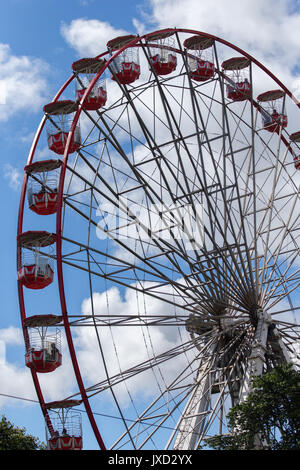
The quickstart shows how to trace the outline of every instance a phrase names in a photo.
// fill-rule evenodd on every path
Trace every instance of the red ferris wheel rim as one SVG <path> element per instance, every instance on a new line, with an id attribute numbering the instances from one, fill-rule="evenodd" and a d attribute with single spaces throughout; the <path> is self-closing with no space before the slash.
<path id="1" fill-rule="evenodd" d="M 71 129 L 69 133 L 67 142 L 61 165 L 61 172 L 58 191 L 58 208 L 56 218 L 56 250 L 58 283 L 63 323 L 66 336 L 78 386 L 82 399 L 81 401 L 85 406 L 87 414 L 100 448 L 103 450 L 106 448 L 99 430 L 94 418 L 85 389 L 77 360 L 70 327 L 66 302 L 63 271 L 62 252 L 62 224 L 63 190 L 68 159 L 70 151 L 71 140 L 73 136 L 82 111 L 82 104 L 89 95 L 95 84 L 99 78 L 109 66 L 114 59 L 124 50 L 128 48 L 138 46 L 141 40 L 152 39 L 156 37 L 167 37 L 170 35 L 178 33 L 188 33 L 195 36 L 205 37 L 209 40 L 213 40 L 229 47 L 249 60 L 250 62 L 255 64 L 277 83 L 280 88 L 291 98 L 298 107 L 300 107 L 300 103 L 279 79 L 261 63 L 252 56 L 240 48 L 229 42 L 221 38 L 207 33 L 189 29 L 179 28 L 166 28 L 139 36 L 129 35 L 130 41 L 126 41 L 125 45 L 118 49 L 113 49 L 113 54 L 107 61 L 103 61 L 95 76 L 86 90 L 78 106 L 76 106 L 75 113 Z M 25 199 L 28 177 L 28 173 L 25 172 L 21 191 L 18 217 L 17 236 L 19 238 L 23 232 L 23 222 L 25 206 Z M 41 408 L 45 418 L 48 419 L 48 408 L 51 408 L 50 404 L 45 402 L 37 373 L 32 369 L 32 377 Z M 28 156 L 26 168 L 29 169 L 34 165 L 33 160 L 38 142 L 46 122 L 46 116 L 44 116 L 41 121 Z M 24 299 L 23 286 L 18 281 L 18 290 L 21 320 L 23 327 L 25 342 L 27 341 L 27 331 L 26 320 L 27 318 Z M 55 109 L 55 103 L 58 102 L 63 93 L 68 86 L 74 79 L 76 75 L 72 74 L 62 86 L 54 98 L 52 102 L 46 105 L 45 111 Z M 115 38 L 108 42 L 114 45 L 121 38 Z M 20 259 L 20 245 L 17 248 L 17 258 Z M 96 56 L 97 60 L 108 53 L 106 52 Z M 84 58 L 77 62 L 80 66 L 84 64 Z M 284 143 L 288 146 L 287 140 L 282 136 Z M 31 324 L 28 320 L 27 324 Z"/>

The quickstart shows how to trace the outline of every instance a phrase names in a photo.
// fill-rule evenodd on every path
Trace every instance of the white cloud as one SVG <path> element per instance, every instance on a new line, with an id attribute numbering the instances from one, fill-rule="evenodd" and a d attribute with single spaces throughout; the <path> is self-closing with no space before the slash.
<path id="1" fill-rule="evenodd" d="M 300 26 L 300 15 L 295 8 L 295 4 L 290 0 L 245 0 L 233 0 L 230 5 L 222 0 L 211 0 L 211 2 L 199 2 L 199 0 L 150 0 L 146 6 L 139 5 L 137 17 L 132 19 L 133 27 L 141 36 L 147 31 L 170 27 L 183 28 L 206 32 L 221 38 L 243 49 L 268 68 L 289 88 L 299 96 L 299 85 L 300 75 L 295 71 L 298 66 L 300 58 L 300 38 L 298 33 Z M 88 56 L 100 54 L 105 51 L 107 41 L 119 35 L 128 34 L 128 31 L 116 28 L 107 22 L 91 19 L 79 18 L 68 24 L 63 24 L 61 30 L 63 36 L 70 46 L 74 48 L 80 56 Z"/>
<path id="2" fill-rule="evenodd" d="M 298 32 L 300 25 L 300 13 L 295 12 L 292 8 L 294 3 L 290 0 L 242 0 L 232 0 L 229 7 L 227 3 L 222 0 L 212 0 L 208 2 L 199 2 L 199 0 L 150 0 L 143 10 L 143 5 L 139 5 L 140 18 L 132 18 L 133 25 L 140 35 L 149 30 L 169 27 L 186 28 L 207 32 L 232 42 L 241 48 L 245 47 L 259 54 L 264 58 L 271 57 L 285 64 L 298 61 L 300 53 L 300 40 Z M 121 29 L 116 28 L 107 22 L 91 19 L 80 18 L 72 21 L 69 25 L 64 23 L 61 29 L 62 34 L 68 43 L 77 50 L 78 54 L 98 54 L 105 51 L 107 41 L 116 36 L 129 33 Z"/>
<path id="3" fill-rule="evenodd" d="M 6 345 L 10 344 L 11 345 L 22 345 L 23 343 L 23 337 L 22 333 L 20 329 L 12 326 L 9 327 L 4 329 L 0 329 L 0 341 L 3 341 Z"/>
<path id="4" fill-rule="evenodd" d="M 0 393 L 8 396 L 0 396 L 0 406 L 10 402 L 9 395 L 14 396 L 19 396 L 31 400 L 37 399 L 30 371 L 25 365 L 25 350 L 23 334 L 21 329 L 11 326 L 0 330 L 0 377 L 2 378 L 0 382 Z M 75 379 L 71 362 L 68 352 L 67 343 L 63 337 L 62 346 L 62 353 L 63 359 L 62 366 L 50 374 L 40 374 L 39 379 L 44 397 L 46 401 L 50 401 L 62 399 L 72 394 L 75 389 Z M 11 354 L 11 347 L 19 347 L 20 354 L 17 356 L 24 360 L 23 365 L 13 362 Z M 23 405 L 27 402 L 21 402 Z"/>
<path id="5" fill-rule="evenodd" d="M 0 394 L 7 395 L 6 397 L 0 395 L 0 405 L 8 404 L 11 400 L 8 395 L 21 397 L 30 400 L 36 400 L 37 398 L 31 374 L 30 369 L 25 366 L 23 367 L 11 362 L 0 357 L 0 376 L 2 377 L 0 389 Z M 53 401 L 63 399 L 70 395 L 74 392 L 75 388 L 74 389 L 75 382 L 71 364 L 65 352 L 63 359 L 65 363 L 55 371 L 50 374 L 39 374 L 39 379 L 45 401 Z M 8 352 L 6 348 L 6 356 L 8 356 Z M 27 404 L 24 400 L 21 404 Z"/>
<path id="6" fill-rule="evenodd" d="M 274 45 L 289 49 L 290 42 L 299 44 L 297 30 L 300 20 L 300 15 L 295 13 L 291 14 L 289 9 L 291 2 L 287 0 L 252 0 L 231 0 L 230 5 L 222 0 L 212 0 L 208 2 L 200 2 L 196 0 L 150 0 L 152 11 L 152 21 L 159 27 L 166 27 L 189 28 L 210 33 L 217 36 L 222 34 L 224 39 L 237 41 L 239 45 L 252 44 L 265 49 L 268 54 L 277 52 L 273 49 Z M 280 36 L 280 31 L 285 31 L 285 36 Z"/>
<path id="7" fill-rule="evenodd" d="M 111 377 L 127 370 L 178 346 L 183 342 L 189 340 L 188 334 L 183 326 L 180 334 L 177 326 L 153 326 L 149 328 L 140 326 L 115 326 L 111 328 L 103 327 L 98 330 L 108 372 Z M 174 314 L 173 307 L 162 300 L 151 298 L 144 299 L 144 296 L 131 289 L 126 289 L 123 298 L 118 288 L 112 287 L 106 291 L 93 294 L 93 303 L 95 315 L 136 315 L 170 315 Z M 175 360 L 169 360 L 157 367 L 151 368 L 123 383 L 119 384 L 115 389 L 119 399 L 125 407 L 128 403 L 127 389 L 135 397 L 144 397 L 152 395 L 157 390 L 160 375 L 166 383 L 176 376 L 187 364 L 186 355 L 178 355 Z M 79 362 L 87 380 L 92 384 L 105 380 L 106 376 L 102 363 L 96 333 L 93 328 L 85 327 L 77 330 L 76 341 Z M 85 299 L 82 304 L 82 314 L 91 316 L 91 299 Z M 171 296 L 171 286 L 169 290 Z M 147 303 L 145 307 L 145 299 Z"/>
<path id="8" fill-rule="evenodd" d="M 103 351 L 110 376 L 126 370 L 177 346 L 188 339 L 187 333 L 184 326 L 180 335 L 177 327 L 157 326 L 151 327 L 151 331 L 144 327 L 134 326 L 129 327 L 124 326 L 111 328 L 105 327 L 99 329 Z M 0 330 L 0 376 L 4 378 L 1 382 L 0 393 L 35 400 L 36 396 L 30 372 L 26 366 L 12 362 L 10 352 L 10 346 L 21 346 L 24 355 L 24 341 L 21 329 L 12 327 Z M 94 384 L 106 379 L 95 328 L 84 327 L 74 330 L 74 337 L 77 356 L 85 384 L 89 385 Z M 127 387 L 129 387 L 133 396 L 137 397 L 140 393 L 143 398 L 154 393 L 158 386 L 159 377 L 162 373 L 166 382 L 176 375 L 180 369 L 186 366 L 187 360 L 186 355 L 181 355 L 155 368 L 148 370 L 132 378 L 125 383 L 120 383 L 115 389 L 125 407 L 128 403 Z M 109 301 L 109 314 L 114 315 L 120 314 L 129 316 L 139 314 L 143 316 L 145 312 L 144 297 L 131 289 L 127 289 L 122 298 L 119 288 L 114 287 L 100 293 L 94 293 L 94 310 L 96 315 L 106 315 Z M 62 342 L 63 365 L 50 374 L 39 374 L 39 379 L 44 397 L 46 401 L 58 400 L 72 395 L 76 390 L 75 379 L 65 337 L 63 335 Z M 158 299 L 151 299 L 147 304 L 147 315 L 170 315 L 174 313 L 173 307 Z M 90 299 L 85 299 L 82 304 L 82 314 L 91 315 L 91 304 Z M 0 404 L 9 403 L 9 397 L 0 397 Z M 2 352 L 1 345 L 6 345 Z M 145 380 L 148 386 L 145 389 Z"/>
<path id="9" fill-rule="evenodd" d="M 21 142 L 25 144 L 31 144 L 34 138 L 35 134 L 34 132 L 29 132 L 29 133 L 20 137 Z"/>
<path id="10" fill-rule="evenodd" d="M 18 112 L 36 111 L 40 110 L 42 106 L 47 100 L 47 77 L 48 67 L 46 63 L 39 59 L 26 56 L 14 56 L 8 44 L 0 44 L 0 121 L 5 121 Z"/>
<path id="11" fill-rule="evenodd" d="M 20 188 L 22 179 L 22 175 L 18 169 L 14 167 L 10 164 L 5 164 L 4 167 L 4 177 L 8 182 L 9 186 L 17 192 Z"/>
<path id="12" fill-rule="evenodd" d="M 62 23 L 61 32 L 68 44 L 76 50 L 79 56 L 85 57 L 95 56 L 106 51 L 107 47 L 106 46 L 107 42 L 115 37 L 127 34 L 129 33 L 124 30 L 115 28 L 109 24 L 109 23 L 97 20 L 91 20 L 81 18 L 74 20 L 69 24 Z"/>
<path id="13" fill-rule="evenodd" d="M 79 0 L 79 5 L 82 6 L 88 6 L 95 1 L 93 0 Z"/>
<path id="14" fill-rule="evenodd" d="M 287 72 L 291 73 L 294 67 L 298 65 L 300 57 L 300 40 L 298 32 L 300 27 L 300 14 L 292 10 L 294 2 L 287 0 L 248 0 L 231 0 L 230 5 L 222 0 L 212 0 L 208 2 L 200 2 L 196 0 L 150 0 L 151 20 L 154 29 L 170 27 L 185 28 L 206 32 L 226 40 L 243 49 L 257 59 L 262 61 L 276 73 L 282 73 L 282 77 L 286 77 Z"/>
<path id="15" fill-rule="evenodd" d="M 138 19 L 134 17 L 132 21 L 135 28 L 139 35 L 142 35 L 146 33 L 147 29 L 146 25 Z"/>
<path id="16" fill-rule="evenodd" d="M 21 329 L 11 326 L 6 328 L 0 329 L 0 375 L 1 379 L 0 384 L 0 393 L 5 395 L 20 396 L 30 399 L 36 399 L 36 395 L 34 389 L 30 372 L 25 366 L 23 367 L 10 361 L 10 347 L 15 346 L 23 346 L 24 341 Z M 9 403 L 10 399 L 9 397 L 0 396 L 0 406 Z"/>
<path id="17" fill-rule="evenodd" d="M 33 384 L 31 376 L 29 369 L 20 367 L 14 364 L 9 363 L 2 361 L 0 363 L 0 374 L 2 378 L 1 383 L 0 393 L 5 395 L 18 396 L 31 400 L 36 400 L 36 395 Z M 0 396 L 0 406 L 9 403 L 10 399 L 9 397 Z M 23 404 L 27 402 L 22 402 Z"/>

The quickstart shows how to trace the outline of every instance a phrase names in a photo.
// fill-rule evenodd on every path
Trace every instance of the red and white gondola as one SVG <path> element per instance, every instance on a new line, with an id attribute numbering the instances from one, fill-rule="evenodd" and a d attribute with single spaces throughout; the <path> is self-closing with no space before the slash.
<path id="1" fill-rule="evenodd" d="M 48 119 L 47 134 L 48 146 L 50 150 L 59 155 L 63 155 L 67 144 L 68 136 L 72 126 L 74 113 L 79 104 L 71 100 L 63 100 L 46 104 L 43 109 Z M 79 149 L 81 145 L 80 128 L 78 124 L 72 134 L 72 140 L 69 147 L 69 153 L 72 153 Z"/>
<path id="2" fill-rule="evenodd" d="M 191 78 L 196 81 L 201 82 L 205 82 L 213 78 L 215 74 L 215 70 L 214 57 L 213 51 L 214 39 L 199 35 L 196 35 L 186 39 L 183 44 L 187 52 L 187 60 L 188 72 Z"/>
<path id="3" fill-rule="evenodd" d="M 72 69 L 76 76 L 76 91 L 75 89 L 76 102 L 80 103 L 95 76 L 105 64 L 105 60 L 94 58 L 84 58 L 77 61 L 72 64 Z M 88 95 L 84 100 L 82 104 L 82 108 L 89 111 L 95 111 L 105 106 L 107 100 L 106 81 L 105 77 L 102 76 L 92 88 Z"/>
<path id="4" fill-rule="evenodd" d="M 251 98 L 252 90 L 250 79 L 249 66 L 250 68 L 250 60 L 245 57 L 234 57 L 224 61 L 222 64 L 222 69 L 226 83 L 226 92 L 227 98 L 235 102 L 239 102 L 247 100 Z"/>
<path id="5" fill-rule="evenodd" d="M 131 35 L 127 35 L 112 39 L 107 43 L 107 47 L 112 57 L 117 51 L 121 51 L 114 59 L 111 64 L 112 80 L 117 81 L 122 85 L 126 85 L 130 84 L 134 82 L 138 79 L 140 75 L 139 52 L 138 48 L 133 48 L 129 47 L 124 49 L 123 48 L 133 40 L 137 36 Z"/>

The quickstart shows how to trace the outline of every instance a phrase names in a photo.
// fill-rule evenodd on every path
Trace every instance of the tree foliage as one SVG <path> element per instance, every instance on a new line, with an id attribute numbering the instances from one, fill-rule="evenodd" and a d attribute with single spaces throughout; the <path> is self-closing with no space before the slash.
<path id="1" fill-rule="evenodd" d="M 229 435 L 217 436 L 211 438 L 206 441 L 206 446 L 212 449 L 225 450 L 253 450 L 258 448 L 272 450 L 300 450 L 300 372 L 295 371 L 289 366 L 279 366 L 262 376 L 254 378 L 251 392 L 246 401 L 233 407 L 228 414 Z"/>
<path id="2" fill-rule="evenodd" d="M 0 423 L 0 450 L 40 450 L 45 449 L 45 445 L 39 441 L 39 439 L 28 434 L 26 434 L 26 429 L 14 426 L 11 422 L 7 420 L 5 416 L 2 416 Z"/>

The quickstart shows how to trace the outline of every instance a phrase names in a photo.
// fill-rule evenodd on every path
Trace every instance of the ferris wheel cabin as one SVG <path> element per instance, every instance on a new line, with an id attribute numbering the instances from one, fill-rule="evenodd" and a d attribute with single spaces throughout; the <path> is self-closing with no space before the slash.
<path id="1" fill-rule="evenodd" d="M 213 78 L 215 74 L 215 67 L 213 57 L 213 51 L 214 39 L 199 35 L 196 35 L 186 39 L 183 44 L 187 51 L 188 72 L 191 78 L 196 81 L 200 82 L 204 82 L 209 80 Z"/>
<path id="2" fill-rule="evenodd" d="M 174 50 L 174 43 L 173 32 L 160 32 L 151 35 L 147 37 L 148 46 L 150 49 L 150 70 L 153 70 L 157 75 L 162 76 L 168 75 L 176 69 L 177 65 L 177 60 L 176 53 L 170 50 L 172 47 Z"/>
<path id="3" fill-rule="evenodd" d="M 279 133 L 281 129 L 287 127 L 288 120 L 285 111 L 284 102 L 285 96 L 285 92 L 282 90 L 270 90 L 272 91 L 265 92 L 261 94 L 257 97 L 257 100 L 260 104 L 260 109 L 262 117 L 262 124 L 264 129 L 272 133 Z"/>
<path id="4" fill-rule="evenodd" d="M 115 54 L 118 50 L 122 51 L 114 58 L 111 65 L 112 73 L 111 79 L 117 81 L 123 85 L 127 85 L 133 83 L 139 78 L 140 74 L 140 70 L 138 48 L 127 48 L 123 50 L 120 50 L 129 43 L 137 36 L 133 35 L 128 35 L 126 36 L 118 37 L 109 41 L 107 44 L 107 47 L 111 55 Z"/>
<path id="5" fill-rule="evenodd" d="M 43 109 L 48 118 L 47 137 L 49 149 L 55 153 L 60 155 L 64 154 L 67 143 L 68 137 L 73 121 L 73 115 L 77 108 L 78 104 L 70 100 L 64 100 L 50 103 L 45 105 Z M 81 145 L 80 130 L 79 126 L 77 125 L 73 134 L 69 149 L 69 153 L 72 153 L 79 149 L 80 145 Z"/>
<path id="6" fill-rule="evenodd" d="M 71 409 L 75 406 L 79 406 L 81 402 L 77 400 L 65 400 L 48 403 L 46 406 L 49 414 L 49 423 L 46 422 L 47 426 L 47 441 L 49 450 L 82 450 L 83 445 L 82 432 L 82 422 L 80 413 Z"/>
<path id="7" fill-rule="evenodd" d="M 77 75 L 75 96 L 77 103 L 81 102 L 87 90 L 96 74 L 98 73 L 105 64 L 105 60 L 101 60 L 96 58 L 84 58 L 72 63 L 72 70 Z M 93 87 L 88 95 L 84 100 L 82 104 L 83 109 L 90 111 L 96 111 L 105 105 L 107 100 L 106 82 L 105 79 L 100 79 Z"/>
<path id="8" fill-rule="evenodd" d="M 300 170 L 300 131 L 299 131 L 290 135 L 290 146 L 292 150 L 294 165 L 296 170 Z"/>
<path id="9" fill-rule="evenodd" d="M 48 250 L 50 250 L 56 239 L 55 234 L 41 231 L 29 231 L 21 234 L 18 238 L 19 247 L 21 248 L 21 253 L 20 258 L 18 261 L 18 270 L 17 272 L 18 280 L 21 284 L 30 289 L 43 289 L 53 282 L 54 273 L 53 268 L 53 261 L 48 254 L 40 251 L 48 246 Z"/>
<path id="10" fill-rule="evenodd" d="M 47 373 L 52 372 L 62 365 L 61 343 L 61 332 L 57 329 L 54 331 L 49 331 L 49 329 L 61 322 L 61 317 L 53 315 L 36 315 L 26 318 L 23 322 L 23 326 L 28 328 L 28 342 L 25 355 L 25 363 L 27 367 L 39 373 Z"/>
<path id="11" fill-rule="evenodd" d="M 38 161 L 26 166 L 24 169 L 28 175 L 27 195 L 29 208 L 38 215 L 48 215 L 56 213 L 57 209 L 57 205 L 58 187 L 61 162 L 60 160 L 46 160 L 44 161 Z"/>
<path id="12" fill-rule="evenodd" d="M 249 72 L 250 60 L 245 57 L 234 57 L 227 60 L 222 63 L 222 69 L 225 76 L 227 82 L 226 87 L 226 92 L 227 98 L 235 102 L 245 101 L 251 98 L 251 85 L 249 79 Z"/>

